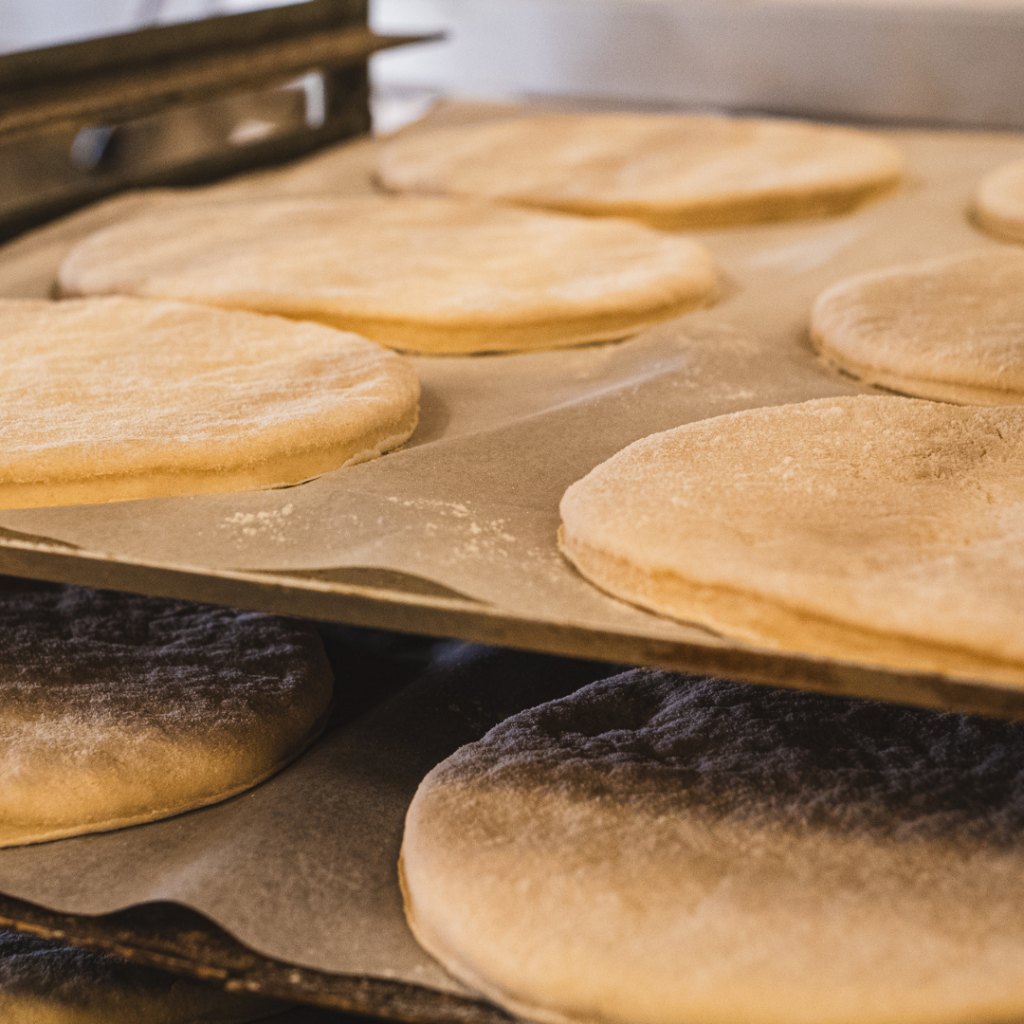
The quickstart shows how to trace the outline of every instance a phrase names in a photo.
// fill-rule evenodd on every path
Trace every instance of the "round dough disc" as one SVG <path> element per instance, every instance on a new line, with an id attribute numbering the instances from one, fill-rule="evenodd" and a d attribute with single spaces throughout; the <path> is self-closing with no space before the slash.
<path id="1" fill-rule="evenodd" d="M 291 483 L 376 456 L 408 439 L 417 423 L 419 384 L 410 363 L 366 339 L 313 324 L 298 324 L 279 318 L 172 303 L 114 297 L 53 303 L 41 300 L 0 300 L 0 509 L 113 501 L 169 495 L 233 491 Z"/>
<path id="2" fill-rule="evenodd" d="M 752 410 L 693 423 L 636 441 L 569 488 L 562 500 L 561 549 L 587 579 L 614 595 L 666 615 L 696 622 L 767 647 L 878 664 L 1024 684 L 1024 407 L 961 407 L 903 398 L 858 396 Z"/>
<path id="3" fill-rule="evenodd" d="M 811 319 L 811 336 L 823 356 L 841 369 L 868 382 L 919 397 L 969 404 L 991 405 L 1024 403 L 1024 252 L 1008 249 L 993 249 L 875 271 L 842 281 L 825 291 L 814 304 Z"/>
<path id="4" fill-rule="evenodd" d="M 676 115 L 550 113 L 537 116 L 402 133 L 380 148 L 378 174 L 383 186 L 396 191 L 471 196 L 586 215 L 630 217 L 659 228 L 673 229 L 720 226 L 842 213 L 896 185 L 904 173 L 901 153 L 889 144 L 862 131 L 787 121 Z"/>
<path id="5" fill-rule="evenodd" d="M 124 293 L 171 298 L 313 320 L 354 331 L 394 348 L 427 353 L 458 353 L 545 348 L 619 338 L 694 307 L 713 292 L 717 281 L 710 257 L 700 245 L 625 222 L 591 222 L 571 217 L 441 199 L 371 197 L 345 200 L 297 199 L 166 210 L 133 219 L 92 235 L 71 252 L 61 268 L 61 287 L 66 294 Z"/>
<path id="6" fill-rule="evenodd" d="M 256 996 L 229 993 L 180 977 L 97 952 L 69 946 L 16 932 L 0 932 L 0 1017 L 9 1024 L 211 1024 L 231 1024 L 263 1018 L 282 1009 L 282 1005 Z"/>
<path id="7" fill-rule="evenodd" d="M 988 174 L 981 182 L 975 199 L 974 214 L 980 225 L 994 235 L 1024 242 L 1024 159 L 1003 166 Z"/>
<path id="8" fill-rule="evenodd" d="M 1024 1014 L 1024 729 L 1021 725 L 641 670 L 592 684 L 572 695 L 517 715 L 443 762 L 424 779 L 408 812 L 400 867 L 409 921 L 418 940 L 460 978 L 521 1017 L 558 1024 L 908 1024 L 1017 1020 Z"/>
<path id="9" fill-rule="evenodd" d="M 0 593 L 0 779 L 0 847 L 32 843 L 148 822 L 224 800 L 263 781 L 297 756 L 323 730 L 333 691 L 333 676 L 319 637 L 311 626 L 285 619 L 196 604 L 74 588 L 55 591 L 17 590 Z"/>

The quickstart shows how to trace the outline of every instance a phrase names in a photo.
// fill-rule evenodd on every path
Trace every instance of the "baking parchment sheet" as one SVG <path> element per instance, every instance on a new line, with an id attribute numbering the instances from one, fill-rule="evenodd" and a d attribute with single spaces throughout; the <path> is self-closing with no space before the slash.
<path id="1" fill-rule="evenodd" d="M 344 578 L 345 569 L 385 570 L 425 582 L 429 592 L 466 598 L 477 605 L 535 621 L 564 623 L 650 638 L 752 650 L 751 646 L 635 609 L 601 594 L 577 576 L 556 550 L 559 500 L 567 486 L 626 445 L 647 434 L 725 412 L 869 390 L 819 362 L 807 337 L 808 310 L 816 294 L 833 282 L 865 269 L 998 244 L 975 229 L 967 216 L 973 191 L 984 172 L 1024 154 L 1024 135 L 889 130 L 885 134 L 907 154 L 908 180 L 895 194 L 842 217 L 698 233 L 722 269 L 722 301 L 623 342 L 532 354 L 414 359 L 423 387 L 421 425 L 402 451 L 287 489 L 88 506 L 0 512 L 0 540 L 61 542 L 112 560 L 190 569 L 199 574 L 221 570 Z M 128 194 L 28 235 L 0 251 L 0 294 L 49 295 L 60 259 L 76 239 L 137 209 L 162 203 L 219 201 L 268 194 L 350 194 L 372 190 L 373 144 L 365 141 L 324 152 L 289 169 L 268 171 L 191 193 Z M 436 122 L 517 115 L 516 108 L 445 105 L 432 118 Z"/>
<path id="2" fill-rule="evenodd" d="M 565 694 L 615 671 L 611 666 L 445 641 L 434 643 L 421 673 L 389 700 L 360 718 L 350 714 L 366 695 L 403 681 L 394 659 L 361 647 L 359 638 L 332 637 L 328 628 L 327 642 L 336 674 L 337 712 L 325 735 L 293 764 L 258 788 L 224 803 L 163 821 L 113 832 L 0 851 L 0 892 L 66 913 L 102 914 L 149 901 L 172 901 L 200 911 L 253 950 L 268 957 L 331 973 L 389 978 L 453 993 L 469 993 L 417 945 L 405 923 L 396 870 L 405 813 L 420 780 L 436 763 L 513 713 Z"/>

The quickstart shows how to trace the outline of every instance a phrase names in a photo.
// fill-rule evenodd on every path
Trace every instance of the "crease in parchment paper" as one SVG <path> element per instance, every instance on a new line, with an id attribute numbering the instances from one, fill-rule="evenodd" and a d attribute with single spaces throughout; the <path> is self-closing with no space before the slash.
<path id="1" fill-rule="evenodd" d="M 343 567 L 305 570 L 299 569 L 271 571 L 272 575 L 308 579 L 348 586 L 356 586 L 407 594 L 432 596 L 455 599 L 483 604 L 465 594 L 442 586 L 422 577 L 386 569 L 378 569 L 361 566 Z"/>
<path id="2" fill-rule="evenodd" d="M 79 550 L 77 545 L 65 541 L 57 540 L 53 538 L 24 533 L 19 531 L 4 528 L 0 528 L 0 541 L 9 541 L 19 545 L 28 545 L 46 548 L 59 548 L 67 550 Z"/>

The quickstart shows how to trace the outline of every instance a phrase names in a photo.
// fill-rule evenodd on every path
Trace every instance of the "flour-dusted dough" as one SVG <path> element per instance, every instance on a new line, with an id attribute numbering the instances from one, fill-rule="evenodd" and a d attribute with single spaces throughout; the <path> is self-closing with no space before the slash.
<path id="1" fill-rule="evenodd" d="M 752 410 L 693 423 L 636 441 L 569 488 L 562 500 L 561 549 L 586 578 L 611 594 L 664 614 L 691 621 L 776 649 L 1024 684 L 1024 407 L 962 407 L 904 398 L 858 396 Z"/>
<path id="2" fill-rule="evenodd" d="M 353 331 L 395 348 L 428 353 L 454 353 L 542 348 L 619 338 L 692 308 L 713 293 L 717 279 L 709 256 L 700 245 L 626 222 L 591 222 L 572 217 L 441 199 L 374 197 L 343 200 L 289 199 L 161 211 L 100 231 L 74 249 L 62 265 L 61 287 L 68 294 L 124 293 L 172 298 L 312 320 Z"/>
<path id="3" fill-rule="evenodd" d="M 992 234 L 1024 243 L 1024 159 L 1003 166 L 990 173 L 980 183 L 974 204 L 974 215 L 981 226 Z"/>
<path id="4" fill-rule="evenodd" d="M 649 671 L 633 671 L 512 717 L 438 766 L 425 778 L 408 812 L 401 863 L 408 919 L 419 941 L 457 976 L 521 1017 L 557 1024 L 908 1024 L 1020 1020 L 1024 1015 L 1024 730 L 1020 725 Z"/>
<path id="5" fill-rule="evenodd" d="M 300 753 L 323 729 L 334 682 L 321 641 L 312 627 L 285 619 L 190 603 L 72 588 L 55 591 L 0 591 L 0 848 L 153 821 L 222 800 L 265 780 Z"/>
<path id="6" fill-rule="evenodd" d="M 0 509 L 113 501 L 168 495 L 232 491 L 290 483 L 376 456 L 408 439 L 417 422 L 419 387 L 415 371 L 406 360 L 365 339 L 313 324 L 296 324 L 281 318 L 130 298 L 103 298 L 55 303 L 41 300 L 0 300 Z"/>
<path id="7" fill-rule="evenodd" d="M 811 319 L 811 335 L 822 356 L 845 371 L 871 383 L 916 396 L 968 404 L 1024 404 L 1024 252 L 1007 248 L 991 249 L 869 272 L 837 283 L 823 293 L 814 304 Z"/>
<path id="8" fill-rule="evenodd" d="M 255 996 L 232 994 L 151 968 L 123 961 L 119 958 L 18 933 L 0 932 L 0 1018 L 7 1024 L 231 1024 L 263 1018 L 282 1009 L 281 1005 Z"/>
<path id="9" fill-rule="evenodd" d="M 728 118 L 708 115 L 549 114 L 402 133 L 381 147 L 378 172 L 383 186 L 396 191 L 471 196 L 586 215 L 631 217 L 659 228 L 675 229 L 716 226 L 841 213 L 892 188 L 903 175 L 903 159 L 896 147 L 857 130 L 778 120 Z"/>

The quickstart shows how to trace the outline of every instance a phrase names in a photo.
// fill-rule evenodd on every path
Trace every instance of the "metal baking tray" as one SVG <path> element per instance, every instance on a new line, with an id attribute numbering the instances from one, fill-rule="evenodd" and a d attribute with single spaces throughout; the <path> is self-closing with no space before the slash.
<path id="1" fill-rule="evenodd" d="M 524 355 L 415 359 L 423 384 L 422 423 L 405 449 L 290 489 L 0 513 L 0 571 L 15 575 L 187 598 L 366 626 L 467 639 L 560 654 L 721 674 L 737 678 L 954 710 L 1024 718 L 1024 690 L 998 683 L 771 651 L 641 611 L 606 597 L 577 576 L 557 552 L 558 501 L 566 486 L 637 437 L 686 422 L 747 408 L 871 390 L 821 364 L 806 337 L 808 309 L 820 290 L 855 271 L 994 244 L 969 219 L 970 196 L 983 173 L 1024 153 L 1024 135 L 891 129 L 884 133 L 907 153 L 909 178 L 896 193 L 844 217 L 700 232 L 723 271 L 724 297 L 718 304 L 619 343 Z M 0 294 L 48 295 L 61 255 L 87 232 L 149 202 L 191 200 L 129 196 L 33 233 L 0 250 Z M 223 195 L 318 194 L 372 190 L 373 143 L 364 141 L 323 152 L 288 170 L 220 186 Z M 516 109 L 449 105 L 435 115 L 434 122 L 516 116 Z"/>

